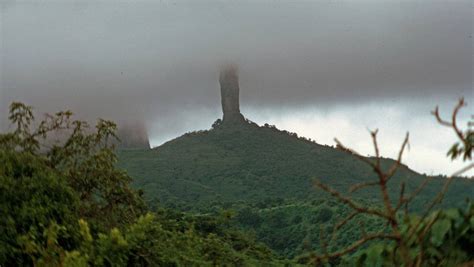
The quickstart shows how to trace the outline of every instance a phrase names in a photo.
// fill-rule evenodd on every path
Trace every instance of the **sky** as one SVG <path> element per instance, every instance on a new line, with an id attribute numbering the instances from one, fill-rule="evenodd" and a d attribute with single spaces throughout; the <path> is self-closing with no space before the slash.
<path id="1" fill-rule="evenodd" d="M 449 174 L 464 164 L 446 159 L 446 152 L 456 138 L 451 131 L 436 124 L 429 112 L 438 104 L 443 115 L 448 115 L 459 97 L 465 97 L 470 106 L 461 113 L 461 123 L 465 123 L 474 110 L 473 81 L 473 5 L 472 1 L 402 0 L 358 1 L 354 0 L 298 1 L 268 0 L 242 1 L 170 1 L 28 1 L 0 0 L 0 113 L 5 114 L 11 101 L 24 101 L 42 113 L 71 108 L 79 117 L 90 119 L 101 117 L 120 121 L 145 121 L 152 145 L 157 146 L 186 132 L 208 128 L 221 114 L 218 78 L 220 65 L 232 62 L 239 66 L 241 94 L 241 111 L 246 117 L 260 124 L 268 123 L 313 139 L 319 143 L 334 145 L 334 137 L 365 155 L 373 154 L 368 130 L 378 128 L 383 155 L 394 158 L 406 132 L 410 132 L 410 148 L 404 163 L 417 171 L 430 174 Z M 0 127 L 9 128 L 3 116 Z"/>

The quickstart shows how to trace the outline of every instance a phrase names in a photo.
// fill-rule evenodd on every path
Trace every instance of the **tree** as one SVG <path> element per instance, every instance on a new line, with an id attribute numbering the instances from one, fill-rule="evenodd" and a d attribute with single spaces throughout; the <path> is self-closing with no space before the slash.
<path id="1" fill-rule="evenodd" d="M 111 139 L 117 139 L 116 132 L 117 128 L 116 124 L 110 121 L 99 119 L 94 129 L 90 128 L 87 122 L 78 120 L 72 120 L 73 113 L 69 111 L 58 112 L 52 115 L 47 113 L 44 119 L 39 122 L 38 126 L 34 128 L 35 118 L 31 107 L 21 103 L 13 102 L 10 107 L 10 114 L 9 118 L 16 128 L 13 132 L 0 135 L 0 148 L 5 151 L 13 151 L 26 153 L 43 160 L 44 164 L 55 170 L 58 176 L 63 177 L 69 185 L 79 196 L 79 216 L 92 220 L 96 220 L 102 226 L 116 226 L 122 222 L 131 222 L 143 213 L 144 206 L 136 191 L 130 188 L 131 178 L 124 172 L 115 168 L 117 159 L 114 150 L 114 145 Z M 51 133 L 63 133 L 66 137 L 49 147 L 46 141 Z"/>
<path id="2" fill-rule="evenodd" d="M 27 252 L 33 249 L 26 241 L 29 237 L 36 240 L 36 244 L 47 244 L 47 239 L 43 234 L 52 222 L 56 225 L 76 225 L 78 218 L 77 213 L 79 206 L 78 198 L 65 180 L 60 178 L 55 170 L 46 165 L 45 161 L 26 152 L 20 152 L 0 150 L 0 264 L 7 266 L 17 265 L 22 266 L 29 265 L 31 260 Z M 72 248 L 77 239 L 73 231 L 63 231 L 57 235 L 56 240 L 59 245 L 67 249 Z"/>
<path id="3" fill-rule="evenodd" d="M 130 187 L 131 178 L 124 172 L 115 167 L 116 157 L 111 139 L 116 138 L 114 122 L 99 120 L 93 131 L 85 121 L 72 120 L 72 112 L 68 111 L 48 115 L 36 125 L 32 108 L 21 103 L 13 103 L 10 107 L 10 119 L 16 127 L 13 132 L 0 135 L 0 266 L 199 266 L 221 265 L 229 263 L 237 265 L 254 265 L 260 262 L 273 262 L 274 257 L 271 251 L 239 232 L 231 232 L 221 228 L 222 223 L 214 218 L 202 216 L 192 218 L 160 209 L 155 213 L 148 212 L 140 195 Z M 63 131 L 65 138 L 49 146 L 46 140 L 49 134 L 56 134 Z"/>
<path id="4" fill-rule="evenodd" d="M 46 114 L 44 119 L 35 125 L 35 118 L 31 107 L 21 103 L 13 102 L 10 107 L 10 120 L 17 127 L 10 133 L 0 134 L 0 190 L 2 201 L 1 217 L 0 222 L 2 234 L 1 262 L 21 264 L 26 264 L 31 260 L 26 257 L 34 258 L 49 250 L 41 250 L 42 245 L 50 244 L 48 234 L 55 233 L 53 238 L 60 248 L 71 249 L 77 241 L 78 236 L 75 230 L 79 217 L 91 221 L 97 230 L 121 225 L 135 221 L 144 210 L 144 205 L 136 192 L 130 188 L 131 178 L 123 172 L 115 168 L 116 157 L 113 151 L 114 146 L 109 144 L 109 139 L 115 137 L 116 125 L 109 121 L 99 119 L 94 132 L 84 121 L 72 120 L 72 111 L 63 111 L 52 115 Z M 68 134 L 61 142 L 48 146 L 46 140 L 51 133 L 57 134 L 59 131 Z"/>
<path id="5" fill-rule="evenodd" d="M 378 180 L 354 185 L 349 192 L 353 192 L 368 187 L 378 187 L 382 197 L 382 207 L 368 207 L 357 202 L 319 181 L 315 181 L 315 186 L 327 192 L 339 201 L 354 210 L 350 215 L 334 226 L 332 236 L 328 239 L 323 237 L 321 242 L 323 246 L 322 253 L 314 253 L 312 257 L 313 263 L 317 265 L 344 257 L 350 261 L 350 265 L 367 266 L 381 265 L 386 266 L 452 266 L 474 260 L 473 250 L 474 246 L 474 206 L 469 202 L 465 210 L 459 209 L 432 212 L 433 208 L 441 202 L 453 177 L 458 176 L 474 167 L 474 163 L 470 163 L 465 167 L 448 177 L 443 188 L 435 197 L 421 216 L 408 213 L 408 205 L 423 189 L 431 178 L 427 178 L 417 189 L 406 195 L 404 183 L 401 184 L 398 201 L 394 202 L 388 194 L 387 184 L 401 165 L 402 156 L 408 144 L 408 132 L 401 146 L 397 159 L 388 170 L 382 167 L 377 140 L 377 130 L 371 132 L 375 155 L 374 159 L 364 157 L 357 152 L 347 147 L 336 139 L 337 147 L 342 150 L 347 152 L 369 165 L 378 176 Z M 381 231 L 370 233 L 366 233 L 365 229 L 360 229 L 364 234 L 361 239 L 338 251 L 328 251 L 328 243 L 333 241 L 336 237 L 339 229 L 348 222 L 361 214 L 377 217 L 386 222 L 387 228 Z M 461 156 L 464 161 L 471 159 L 472 148 L 474 143 L 473 132 L 469 127 L 473 122 L 468 122 L 468 128 L 465 132 L 459 128 L 456 121 L 459 110 L 466 105 L 464 99 L 460 99 L 452 114 L 452 121 L 441 120 L 437 107 L 433 113 L 438 122 L 453 129 L 459 140 L 449 151 L 448 155 L 454 160 Z M 362 249 L 365 244 L 370 244 L 368 248 Z M 360 250 L 350 257 L 356 250 Z"/>

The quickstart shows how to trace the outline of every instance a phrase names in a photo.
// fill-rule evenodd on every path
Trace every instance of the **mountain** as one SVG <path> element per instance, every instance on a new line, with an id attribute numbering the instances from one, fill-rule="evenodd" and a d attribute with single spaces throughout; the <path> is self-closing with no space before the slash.
<path id="1" fill-rule="evenodd" d="M 218 120 L 210 130 L 187 133 L 154 149 L 144 150 L 137 149 L 119 151 L 119 166 L 127 171 L 135 179 L 134 186 L 144 191 L 145 197 L 151 206 L 159 205 L 191 212 L 200 213 L 218 212 L 223 209 L 231 209 L 235 211 L 237 224 L 241 227 L 254 232 L 258 239 L 285 256 L 290 257 L 297 255 L 297 251 L 304 251 L 304 243 L 311 238 L 314 247 L 318 247 L 319 225 L 331 226 L 349 212 L 348 208 L 338 203 L 331 197 L 313 186 L 313 181 L 317 179 L 341 192 L 346 192 L 350 186 L 361 182 L 374 181 L 376 177 L 371 168 L 350 154 L 330 146 L 325 146 L 268 125 L 260 126 L 247 120 L 239 123 L 225 123 Z M 402 166 L 388 184 L 393 201 L 399 196 L 401 182 L 406 182 L 406 195 L 414 190 L 426 177 L 410 169 L 406 166 Z M 443 203 L 446 207 L 461 206 L 466 199 L 474 194 L 474 181 L 457 177 L 451 184 Z M 446 179 L 434 176 L 409 208 L 419 212 L 439 192 Z M 380 193 L 375 187 L 357 191 L 352 197 L 370 205 L 380 205 Z M 381 227 L 377 221 L 371 219 L 363 219 L 372 227 Z M 346 240 L 351 240 L 356 238 L 348 227 Z M 384 159 L 381 164 L 387 167 L 395 161 L 391 159 Z"/>
<path id="2" fill-rule="evenodd" d="M 330 146 L 325 146 L 299 137 L 295 134 L 279 130 L 270 125 L 261 127 L 249 122 L 234 125 L 219 125 L 210 130 L 187 133 L 152 150 L 123 150 L 119 152 L 120 166 L 127 170 L 136 180 L 135 186 L 144 190 L 148 198 L 155 198 L 165 205 L 180 206 L 184 209 L 201 209 L 213 202 L 221 203 L 242 201 L 249 202 L 258 202 L 268 198 L 303 199 L 327 196 L 313 187 L 313 181 L 317 179 L 344 193 L 349 187 L 357 183 L 376 180 L 376 176 L 369 166 L 347 153 Z M 425 176 L 417 173 L 404 165 L 389 183 L 389 187 L 393 196 L 399 194 L 399 183 L 405 180 L 408 193 L 424 180 Z M 450 187 L 447 199 L 450 204 L 463 202 L 464 198 L 474 194 L 474 182 L 466 179 L 457 179 Z M 421 198 L 433 196 L 445 181 L 442 177 L 434 177 L 422 193 Z M 379 199 L 378 190 L 359 190 L 355 197 L 360 196 L 367 200 Z M 387 159 L 382 163 L 388 166 L 393 160 Z"/>
<path id="3" fill-rule="evenodd" d="M 316 189 L 312 184 L 317 180 L 345 194 L 351 186 L 359 183 L 376 181 L 377 177 L 371 168 L 351 154 L 330 146 L 324 146 L 267 124 L 260 126 L 246 119 L 240 112 L 239 95 L 238 68 L 234 65 L 227 65 L 221 71 L 219 77 L 223 118 L 216 121 L 210 130 L 188 133 L 151 150 L 147 149 L 120 150 L 119 155 L 119 165 L 135 178 L 134 186 L 142 190 L 149 206 L 157 208 L 161 206 L 199 214 L 215 214 L 230 209 L 233 219 L 231 224 L 246 230 L 284 257 L 293 258 L 320 247 L 321 234 L 327 233 L 340 221 L 352 212 L 348 207 L 336 201 L 326 193 Z M 362 236 L 366 230 L 382 230 L 385 226 L 381 220 L 367 216 L 357 216 L 339 231 L 339 238 L 329 249 L 344 248 Z M 387 185 L 392 201 L 397 202 L 402 182 L 407 196 L 428 178 L 402 165 Z M 461 207 L 465 198 L 474 195 L 474 181 L 460 178 L 453 180 L 443 203 L 444 207 Z M 432 177 L 424 189 L 407 209 L 417 212 L 422 211 L 441 189 L 446 181 L 445 177 Z M 347 195 L 367 206 L 374 207 L 381 205 L 381 196 L 378 188 L 371 187 Z M 381 166 L 387 169 L 395 162 L 391 159 L 382 159 Z"/>

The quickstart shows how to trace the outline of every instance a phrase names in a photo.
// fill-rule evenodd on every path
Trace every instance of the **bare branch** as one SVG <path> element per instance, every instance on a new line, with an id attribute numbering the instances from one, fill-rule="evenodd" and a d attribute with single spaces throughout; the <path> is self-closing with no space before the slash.
<path id="1" fill-rule="evenodd" d="M 428 182 L 432 180 L 432 177 L 427 176 L 419 186 L 411 193 L 409 197 L 405 198 L 401 195 L 400 196 L 399 201 L 397 205 L 396 210 L 400 209 L 402 205 L 406 204 L 412 201 L 424 188 L 427 184 Z"/>
<path id="2" fill-rule="evenodd" d="M 379 185 L 379 181 L 372 181 L 374 182 L 369 182 L 359 183 L 354 185 L 349 188 L 349 193 L 352 193 L 356 191 L 366 187 Z"/>
<path id="3" fill-rule="evenodd" d="M 344 219 L 335 225 L 337 226 L 333 227 L 336 229 L 334 230 L 337 230 L 341 228 L 343 226 L 349 221 L 359 214 L 359 212 L 355 211 L 353 212 L 348 216 Z"/>
<path id="4" fill-rule="evenodd" d="M 437 120 L 439 124 L 449 127 L 451 127 L 452 123 L 444 120 L 443 120 L 439 114 L 439 108 L 440 107 L 436 106 L 434 111 L 431 112 L 432 116 L 433 114 Z"/>
<path id="5" fill-rule="evenodd" d="M 359 240 L 355 242 L 351 245 L 341 250 L 321 256 L 315 256 L 319 259 L 328 259 L 337 258 L 352 252 L 369 241 L 377 239 L 388 239 L 398 241 L 399 239 L 397 236 L 393 235 L 378 233 L 376 234 L 370 234 Z"/>
<path id="6" fill-rule="evenodd" d="M 457 123 L 457 115 L 459 111 L 462 107 L 466 105 L 466 104 L 463 97 L 459 101 L 457 106 L 456 106 L 452 115 L 452 124 L 453 128 L 461 140 L 465 140 L 464 136 L 461 130 L 458 128 Z"/>
<path id="7" fill-rule="evenodd" d="M 442 189 L 436 196 L 432 201 L 429 206 L 425 211 L 423 215 L 417 224 L 412 230 L 408 236 L 410 238 L 416 233 L 416 229 L 418 229 L 419 225 L 427 218 L 431 211 L 435 206 L 441 202 L 449 187 L 450 183 L 455 179 L 452 178 L 460 175 L 466 172 L 473 168 L 474 168 L 474 163 L 471 163 L 465 167 L 455 172 L 447 178 L 445 179 L 447 179 Z"/>
<path id="8" fill-rule="evenodd" d="M 336 197 L 338 200 L 352 208 L 360 213 L 364 213 L 373 215 L 387 219 L 391 219 L 388 215 L 383 212 L 379 210 L 365 207 L 361 206 L 355 202 L 351 199 L 347 197 L 342 196 L 339 192 L 324 184 L 318 181 L 314 181 L 315 186 L 316 186 L 329 193 L 334 197 Z"/>
<path id="9" fill-rule="evenodd" d="M 361 154 L 356 151 L 345 146 L 336 138 L 334 139 L 338 146 L 344 151 L 356 157 L 360 160 L 373 167 L 374 169 L 376 166 L 376 165 L 366 157 L 362 156 Z"/>
<path id="10" fill-rule="evenodd" d="M 431 208 L 442 200 L 449 187 L 450 183 L 452 182 L 453 178 L 462 174 L 468 171 L 473 168 L 474 168 L 474 163 L 472 163 L 455 172 L 447 178 L 446 177 L 447 180 L 444 185 L 443 188 L 438 194 L 430 206 L 428 210 L 431 210 Z"/>
<path id="11" fill-rule="evenodd" d="M 329 239 L 329 244 L 332 244 L 334 240 L 335 240 L 339 229 L 342 227 L 352 219 L 360 213 L 356 211 L 354 211 L 345 218 L 339 222 L 334 226 L 333 231 L 331 237 L 330 241 Z"/>
<path id="12" fill-rule="evenodd" d="M 405 186 L 405 182 L 402 182 L 400 188 L 399 200 L 396 209 L 395 207 L 395 211 L 399 209 L 403 203 L 404 198 Z"/>
<path id="13" fill-rule="evenodd" d="M 372 139 L 375 152 L 376 160 L 376 164 L 377 168 L 380 168 L 380 157 L 379 148 L 377 140 L 378 129 L 375 130 L 370 132 Z"/>
<path id="14" fill-rule="evenodd" d="M 407 133 L 402 143 L 396 160 L 385 173 L 380 164 L 382 159 L 377 138 L 378 130 L 370 131 L 375 152 L 375 157 L 365 157 L 356 151 L 343 145 L 339 140 L 335 139 L 337 144 L 340 149 L 354 156 L 361 161 L 371 166 L 378 177 L 378 181 L 357 183 L 349 188 L 349 194 L 366 187 L 379 185 L 379 189 L 383 197 L 384 209 L 370 208 L 359 204 L 350 198 L 343 195 L 329 186 L 325 185 L 318 181 L 314 181 L 314 185 L 330 194 L 340 202 L 355 210 L 341 221 L 335 225 L 330 242 L 334 240 L 338 230 L 359 214 L 367 214 L 376 216 L 384 219 L 391 228 L 391 234 L 379 233 L 366 235 L 363 224 L 361 229 L 363 237 L 349 246 L 341 250 L 327 254 L 327 244 L 322 239 L 324 252 L 324 256 L 316 256 L 316 260 L 326 260 L 339 257 L 352 252 L 362 245 L 373 239 L 391 239 L 397 241 L 397 245 L 404 263 L 412 267 L 414 259 L 418 265 L 422 263 L 424 255 L 423 247 L 413 260 L 409 254 L 407 245 L 416 233 L 416 240 L 422 240 L 435 222 L 438 215 L 427 219 L 433 208 L 437 204 L 442 200 L 448 189 L 453 177 L 458 176 L 474 167 L 474 162 L 454 173 L 446 180 L 442 189 L 428 205 L 427 209 L 421 217 L 421 219 L 411 226 L 410 233 L 406 236 L 401 234 L 399 227 L 400 222 L 397 216 L 397 212 L 403 207 L 405 207 L 405 214 L 408 214 L 408 205 L 426 186 L 433 177 L 427 177 L 406 197 L 406 185 L 403 181 L 400 186 L 400 191 L 397 206 L 393 207 L 388 192 L 387 183 L 395 174 L 402 164 L 402 158 L 409 144 L 409 133 Z M 458 137 L 466 147 L 471 147 L 470 142 L 461 129 L 458 128 L 457 121 L 457 116 L 462 107 L 466 105 L 462 97 L 452 112 L 451 122 L 441 118 L 438 106 L 432 113 L 440 124 L 452 128 Z M 469 131 L 466 135 L 470 135 Z"/>
<path id="15" fill-rule="evenodd" d="M 386 180 L 389 180 L 395 173 L 400 166 L 401 164 L 403 154 L 406 147 L 408 146 L 409 142 L 409 133 L 407 132 L 404 140 L 399 151 L 398 158 L 397 156 L 397 161 L 391 166 L 386 175 Z"/>
<path id="16" fill-rule="evenodd" d="M 435 110 L 431 112 L 435 117 L 437 120 L 439 124 L 452 128 L 455 132 L 459 139 L 465 142 L 465 138 L 464 135 L 457 125 L 457 115 L 459 111 L 462 107 L 466 106 L 466 101 L 465 103 L 464 98 L 460 98 L 452 114 L 451 122 L 444 120 L 443 120 L 439 114 L 439 109 L 437 105 L 435 109 Z"/>

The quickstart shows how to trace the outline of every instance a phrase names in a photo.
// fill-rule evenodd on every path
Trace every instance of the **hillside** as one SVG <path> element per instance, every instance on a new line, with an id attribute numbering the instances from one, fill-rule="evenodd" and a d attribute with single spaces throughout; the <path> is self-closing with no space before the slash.
<path id="1" fill-rule="evenodd" d="M 148 199 L 157 198 L 162 204 L 180 206 L 184 209 L 193 209 L 206 207 L 213 202 L 217 204 L 224 202 L 231 203 L 241 201 L 257 203 L 269 199 L 304 199 L 322 196 L 320 192 L 313 188 L 312 181 L 318 179 L 342 191 L 359 182 L 375 180 L 375 176 L 370 168 L 352 156 L 335 148 L 318 144 L 298 137 L 294 134 L 278 130 L 272 126 L 260 127 L 251 123 L 235 125 L 223 125 L 207 131 L 188 133 L 151 150 L 123 150 L 119 152 L 120 166 L 127 170 L 135 179 L 135 186 L 144 190 Z M 415 188 L 425 177 L 403 166 L 389 185 L 394 194 L 398 194 L 400 181 L 406 181 L 408 190 Z M 447 197 L 449 203 L 457 203 L 474 194 L 474 182 L 460 178 L 457 182 L 453 183 Z M 421 197 L 433 196 L 444 180 L 440 178 L 434 178 L 427 187 Z M 367 200 L 378 197 L 377 192 L 366 190 L 358 194 Z M 387 159 L 385 164 L 390 164 L 393 160 Z"/>
<path id="2" fill-rule="evenodd" d="M 319 232 L 319 223 L 330 225 L 349 211 L 323 192 L 314 188 L 312 182 L 316 178 L 344 193 L 352 185 L 365 181 L 371 181 L 376 179 L 371 169 L 353 156 L 333 147 L 321 145 L 268 125 L 261 127 L 249 121 L 240 124 L 215 124 L 211 130 L 188 133 L 151 150 L 123 150 L 119 152 L 119 166 L 125 169 L 135 179 L 134 186 L 144 191 L 146 199 L 151 206 L 161 205 L 167 207 L 200 213 L 217 212 L 223 209 L 231 209 L 236 211 L 237 224 L 254 232 L 259 239 L 286 256 L 292 257 L 303 250 L 303 243 L 315 232 Z M 448 207 L 461 205 L 467 197 L 474 195 L 474 182 L 466 179 L 457 179 L 452 184 L 443 204 Z M 406 181 L 407 193 L 415 189 L 426 177 L 403 166 L 388 184 L 393 197 L 398 196 L 401 181 Z M 435 176 L 410 208 L 418 211 L 439 191 L 445 180 Z M 354 197 L 377 206 L 380 198 L 378 190 L 360 190 Z M 329 219 L 317 219 L 321 212 L 330 213 Z M 386 158 L 382 164 L 388 166 L 394 161 Z M 378 225 L 377 221 L 371 221 L 370 225 Z M 348 240 L 355 238 L 352 233 Z"/>

